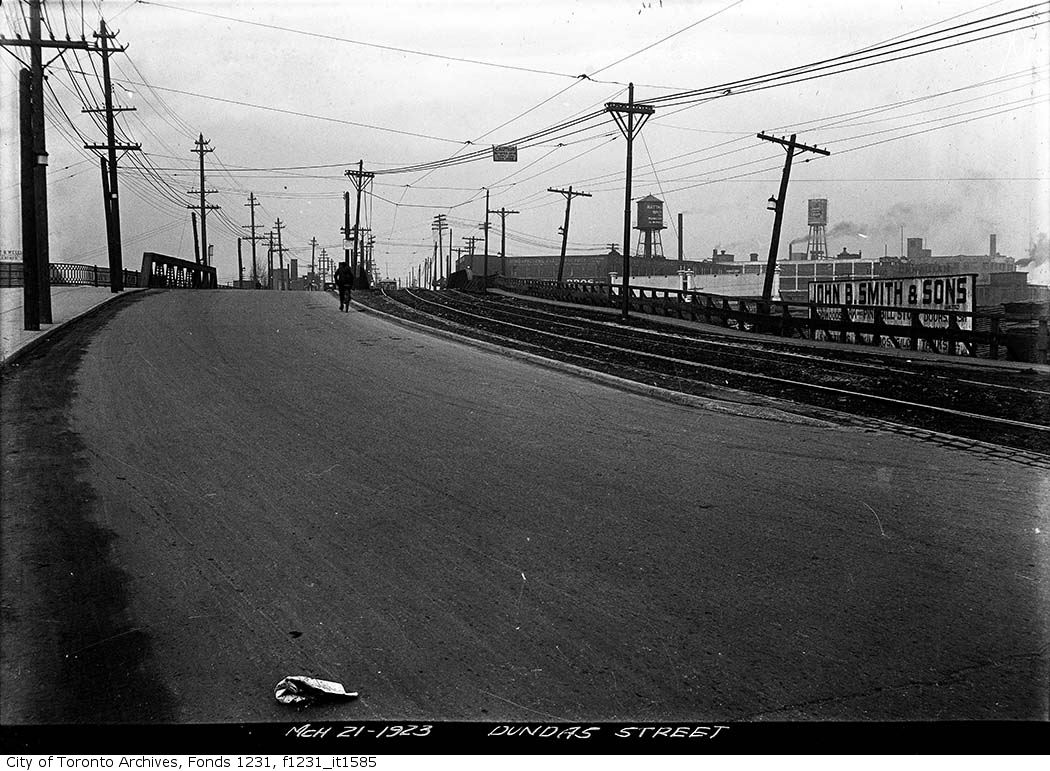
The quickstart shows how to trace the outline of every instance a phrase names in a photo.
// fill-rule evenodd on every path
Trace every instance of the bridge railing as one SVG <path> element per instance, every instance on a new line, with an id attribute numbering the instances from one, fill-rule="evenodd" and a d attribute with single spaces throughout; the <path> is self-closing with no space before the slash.
<path id="1" fill-rule="evenodd" d="M 51 285 L 71 285 L 108 286 L 110 278 L 110 269 L 106 266 L 87 265 L 74 263 L 50 263 L 49 278 Z M 21 262 L 2 262 L 0 266 L 0 287 L 23 287 L 23 267 Z M 135 287 L 139 285 L 139 271 L 124 269 L 123 274 L 125 287 Z"/>
<path id="2" fill-rule="evenodd" d="M 50 268 L 50 281 L 52 285 L 77 285 L 108 286 L 110 281 L 110 268 L 106 266 L 87 265 L 68 263 L 51 263 Z M 123 269 L 124 287 L 138 287 L 140 275 L 139 271 Z"/>
<path id="3" fill-rule="evenodd" d="M 216 271 L 214 266 L 202 265 L 196 262 L 151 252 L 144 252 L 140 273 L 143 278 L 143 285 L 151 287 L 192 288 L 213 289 L 218 287 Z"/>
<path id="4" fill-rule="evenodd" d="M 879 306 L 820 305 L 808 302 L 763 301 L 756 298 L 729 297 L 687 290 L 630 286 L 628 304 L 630 311 L 704 322 L 729 328 L 792 338 L 819 340 L 995 359 L 1003 358 L 1047 363 L 1048 319 L 1044 317 L 1034 322 L 1034 328 L 1021 332 L 1005 328 L 1002 317 L 989 314 Z M 592 306 L 622 307 L 622 285 L 581 281 L 556 282 L 551 280 L 504 278 L 496 279 L 496 286 L 512 292 Z"/>

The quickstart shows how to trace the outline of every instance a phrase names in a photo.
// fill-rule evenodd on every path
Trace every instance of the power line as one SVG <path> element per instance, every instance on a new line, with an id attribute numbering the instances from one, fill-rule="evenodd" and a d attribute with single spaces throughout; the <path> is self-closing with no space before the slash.
<path id="1" fill-rule="evenodd" d="M 182 8 L 148 0 L 137 0 L 140 4 L 151 5 L 177 11 L 205 16 L 273 30 L 389 51 L 496 68 L 575 79 L 585 78 L 585 75 L 576 75 L 548 70 L 503 64 L 474 59 L 444 55 L 420 50 L 375 43 L 271 24 L 218 14 L 194 9 Z"/>
<path id="2" fill-rule="evenodd" d="M 219 102 L 284 114 L 314 119 L 392 133 L 454 144 L 470 144 L 466 141 L 432 135 L 327 116 L 255 103 L 180 89 L 152 85 L 128 79 L 113 78 L 114 81 L 129 85 L 146 87 L 156 91 L 161 91 L 200 98 Z"/>
<path id="3" fill-rule="evenodd" d="M 640 49 L 619 59 L 612 63 L 592 72 L 589 77 L 598 74 L 653 48 L 721 14 L 742 3 L 745 0 L 735 0 L 735 1 L 703 18 L 692 23 L 659 40 L 647 45 Z"/>
<path id="4" fill-rule="evenodd" d="M 941 42 L 1024 21 L 1026 19 L 1013 19 L 919 43 L 913 42 L 919 39 L 954 31 L 957 27 L 904 40 L 900 43 L 914 43 L 891 51 L 882 51 L 864 56 L 858 54 L 898 45 L 869 47 L 860 51 L 766 74 L 684 92 L 641 100 L 644 104 L 680 103 L 684 100 L 704 97 L 701 101 L 752 92 L 785 85 L 792 85 L 810 80 L 868 68 L 973 43 L 1039 26 L 1045 22 L 1037 21 L 968 40 L 960 40 L 941 46 L 935 45 Z M 986 23 L 1007 14 L 1001 14 L 973 21 L 959 27 Z M 924 46 L 934 46 L 898 56 L 892 54 Z M 1038 7 L 1041 3 L 1008 12 L 1012 14 Z M 842 66 L 857 61 L 864 61 L 869 59 L 878 59 L 852 67 Z M 836 71 L 813 75 L 809 74 L 841 66 Z M 1029 15 L 1033 19 L 1046 15 L 1045 10 Z"/>

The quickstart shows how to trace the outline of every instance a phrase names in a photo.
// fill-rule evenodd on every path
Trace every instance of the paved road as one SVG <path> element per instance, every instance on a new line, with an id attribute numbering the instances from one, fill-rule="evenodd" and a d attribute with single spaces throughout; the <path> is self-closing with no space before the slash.
<path id="1" fill-rule="evenodd" d="M 273 700 L 273 685 L 285 674 L 309 674 L 339 681 L 363 694 L 358 701 L 311 709 L 309 719 L 649 720 L 1046 718 L 1049 483 L 1045 471 L 907 437 L 664 403 L 392 324 L 362 312 L 340 313 L 335 298 L 319 293 L 153 292 L 105 310 L 4 376 L 2 722 L 101 720 L 201 722 L 289 720 L 293 713 Z"/>

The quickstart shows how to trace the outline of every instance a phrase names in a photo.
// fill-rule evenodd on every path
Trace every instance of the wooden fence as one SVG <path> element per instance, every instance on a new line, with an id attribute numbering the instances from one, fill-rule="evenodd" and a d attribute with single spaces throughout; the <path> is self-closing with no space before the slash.
<path id="1" fill-rule="evenodd" d="M 892 306 L 837 306 L 803 302 L 764 301 L 753 298 L 734 298 L 692 291 L 630 286 L 628 302 L 630 311 L 708 323 L 734 329 L 791 338 L 819 340 L 994 359 L 1002 358 L 1047 364 L 1048 322 L 1046 316 L 1034 321 L 1010 324 L 1000 316 L 978 313 L 909 309 Z M 517 293 L 591 306 L 622 307 L 621 286 L 617 284 L 506 278 L 496 278 L 496 286 Z"/>

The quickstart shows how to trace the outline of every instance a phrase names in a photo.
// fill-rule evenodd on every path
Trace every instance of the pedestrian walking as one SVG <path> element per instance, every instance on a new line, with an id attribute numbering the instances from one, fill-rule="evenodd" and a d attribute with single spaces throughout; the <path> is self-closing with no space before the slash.
<path id="1" fill-rule="evenodd" d="M 351 288 L 353 280 L 353 275 L 348 262 L 341 262 L 335 274 L 334 279 L 339 292 L 340 302 L 340 310 L 348 313 L 351 297 Z"/>

